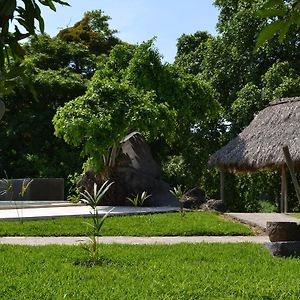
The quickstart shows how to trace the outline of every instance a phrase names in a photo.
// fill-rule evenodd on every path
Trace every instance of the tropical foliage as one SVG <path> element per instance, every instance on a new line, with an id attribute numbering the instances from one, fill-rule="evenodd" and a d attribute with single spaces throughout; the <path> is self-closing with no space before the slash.
<path id="1" fill-rule="evenodd" d="M 218 171 L 206 167 L 209 156 L 241 131 L 261 109 L 277 98 L 300 95 L 300 53 L 298 17 L 298 1 L 260 0 L 216 0 L 215 4 L 220 11 L 216 37 L 201 31 L 189 35 L 185 34 L 178 39 L 176 60 L 173 64 L 163 63 L 161 56 L 155 46 L 155 39 L 135 45 L 120 41 L 108 24 L 109 18 L 100 10 L 85 13 L 82 19 L 73 26 L 64 29 L 54 38 L 44 35 L 33 37 L 22 46 L 23 56 L 21 73 L 12 73 L 10 94 L 4 98 L 7 110 L 1 122 L 1 132 L 0 167 L 13 177 L 54 176 L 66 177 L 76 172 L 81 174 L 81 166 L 92 167 L 98 172 L 105 167 L 102 157 L 107 155 L 127 133 L 137 129 L 146 137 L 157 161 L 161 164 L 165 179 L 173 186 L 182 185 L 184 191 L 197 185 L 205 190 L 208 197 L 219 198 L 219 184 Z M 226 175 L 226 196 L 230 210 L 259 210 L 261 200 L 278 199 L 278 173 L 263 172 L 254 176 Z M 26 21 L 34 19 L 39 20 L 39 25 L 43 30 L 43 24 L 36 1 L 30 1 L 36 7 L 31 19 L 15 6 L 14 10 Z M 6 41 L 1 51 L 10 51 L 4 60 L 1 72 L 10 72 L 13 60 L 8 65 L 8 58 L 13 57 L 9 45 Z M 18 74 L 24 74 L 31 84 L 32 90 L 23 81 L 13 82 Z M 62 1 L 39 1 L 53 9 L 53 3 L 66 4 Z M 35 29 L 31 22 L 26 32 L 32 35 Z M 1 36 L 1 42 L 5 32 L 17 36 L 6 27 Z M 275 30 L 279 26 L 271 24 L 282 24 L 281 30 Z M 9 83 L 5 79 L 2 84 Z"/>

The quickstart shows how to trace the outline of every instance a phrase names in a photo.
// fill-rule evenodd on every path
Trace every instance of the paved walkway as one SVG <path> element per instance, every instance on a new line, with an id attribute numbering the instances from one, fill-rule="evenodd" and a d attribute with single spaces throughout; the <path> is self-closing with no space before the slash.
<path id="1" fill-rule="evenodd" d="M 114 237 L 98 237 L 98 242 L 102 244 L 167 244 L 165 245 L 184 243 L 236 243 L 247 242 L 263 244 L 270 241 L 267 236 L 195 236 L 185 237 L 181 236 L 171 237 L 134 237 L 116 236 Z M 30 245 L 34 246 L 43 245 L 59 244 L 62 245 L 76 245 L 89 242 L 89 239 L 86 237 L 0 237 L 0 244 L 7 244 Z"/>
<path id="2" fill-rule="evenodd" d="M 243 223 L 248 224 L 252 226 L 258 227 L 263 230 L 265 231 L 267 222 L 293 222 L 300 223 L 300 219 L 293 217 L 289 215 L 278 213 L 226 213 L 225 215 L 229 216 Z"/>

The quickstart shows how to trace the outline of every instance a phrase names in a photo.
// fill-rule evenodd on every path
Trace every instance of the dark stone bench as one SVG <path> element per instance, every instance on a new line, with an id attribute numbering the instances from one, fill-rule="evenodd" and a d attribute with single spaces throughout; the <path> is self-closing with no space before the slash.
<path id="1" fill-rule="evenodd" d="M 285 256 L 283 257 L 292 256 L 300 256 L 300 225 L 295 222 L 267 222 L 267 233 L 271 242 L 266 244 L 266 246 L 271 253 L 275 256 Z"/>
<path id="2" fill-rule="evenodd" d="M 1 192 L 7 189 L 6 183 L 0 182 L 0 201 L 23 201 L 21 200 L 28 201 L 64 201 L 64 178 L 32 178 L 34 179 L 26 178 L 23 179 L 13 179 L 9 180 L 12 185 L 12 192 L 7 193 L 3 194 Z M 21 192 L 23 183 L 27 184 L 31 180 L 32 180 L 27 189 L 23 197 L 21 197 Z"/>
<path id="3" fill-rule="evenodd" d="M 272 255 L 277 256 L 288 257 L 292 256 L 295 257 L 299 257 L 300 255 L 300 241 L 284 241 L 280 242 L 270 242 L 265 244 L 265 245 Z"/>

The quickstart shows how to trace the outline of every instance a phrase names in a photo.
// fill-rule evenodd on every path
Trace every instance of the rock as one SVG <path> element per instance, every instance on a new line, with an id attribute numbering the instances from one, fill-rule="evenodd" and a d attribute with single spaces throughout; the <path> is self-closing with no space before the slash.
<path id="1" fill-rule="evenodd" d="M 180 200 L 184 208 L 198 208 L 206 201 L 205 196 L 205 192 L 202 190 L 196 187 L 186 192 Z"/>
<path id="2" fill-rule="evenodd" d="M 267 233 L 269 236 L 271 242 L 288 241 L 300 241 L 300 225 L 295 222 L 267 222 Z"/>
<path id="3" fill-rule="evenodd" d="M 162 173 L 160 168 L 153 158 L 149 146 L 141 134 L 137 132 L 133 132 L 124 138 L 121 142 L 121 150 L 115 166 L 110 169 L 109 176 L 109 180 L 114 182 L 107 194 L 103 200 L 102 205 L 131 205 L 127 199 L 127 197 L 133 197 L 145 191 L 149 194 L 151 194 L 151 197 L 147 198 L 143 206 L 170 206 L 179 207 L 179 201 L 168 191 L 172 188 L 167 183 L 162 180 Z M 86 189 L 90 192 L 95 181 L 100 186 L 103 182 L 100 176 L 96 176 L 92 171 L 88 171 L 78 184 L 81 188 L 81 192 Z"/>
<path id="4" fill-rule="evenodd" d="M 221 200 L 220 200 L 211 199 L 207 201 L 202 207 L 203 210 L 212 210 L 220 212 L 224 212 L 226 211 L 226 207 L 225 203 Z"/>
<path id="5" fill-rule="evenodd" d="M 284 242 L 274 242 L 266 243 L 265 245 L 272 255 L 277 256 L 289 257 L 290 256 L 299 256 L 300 254 L 300 241 L 286 241 Z"/>

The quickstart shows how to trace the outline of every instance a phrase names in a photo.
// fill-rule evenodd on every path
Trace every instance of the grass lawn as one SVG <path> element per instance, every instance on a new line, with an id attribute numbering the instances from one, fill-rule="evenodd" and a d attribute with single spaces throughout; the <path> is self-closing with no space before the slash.
<path id="1" fill-rule="evenodd" d="M 300 220 L 300 213 L 290 213 L 287 215 L 293 216 L 291 217 L 299 218 Z"/>
<path id="2" fill-rule="evenodd" d="M 130 299 L 259 299 L 300 299 L 300 279 L 299 274 L 300 260 L 295 258 L 273 258 L 262 245 L 250 244 L 201 244 L 193 245 L 181 244 L 172 246 L 154 245 L 150 246 L 134 245 L 101 245 L 102 262 L 94 266 L 90 266 L 84 263 L 87 259 L 86 253 L 78 246 L 22 246 L 0 245 L 0 299 Z"/>
<path id="3" fill-rule="evenodd" d="M 107 236 L 178 236 L 207 235 L 253 235 L 252 230 L 248 227 L 239 223 L 227 220 L 215 213 L 207 212 L 188 212 L 183 217 L 178 213 L 171 213 L 144 215 L 110 217 L 106 219 L 102 229 L 102 235 Z M 25 221 L 22 223 L 19 221 L 0 221 L 0 236 L 83 236 L 88 234 L 91 229 L 83 222 L 92 222 L 91 218 L 58 218 L 60 219 L 46 220 Z"/>

